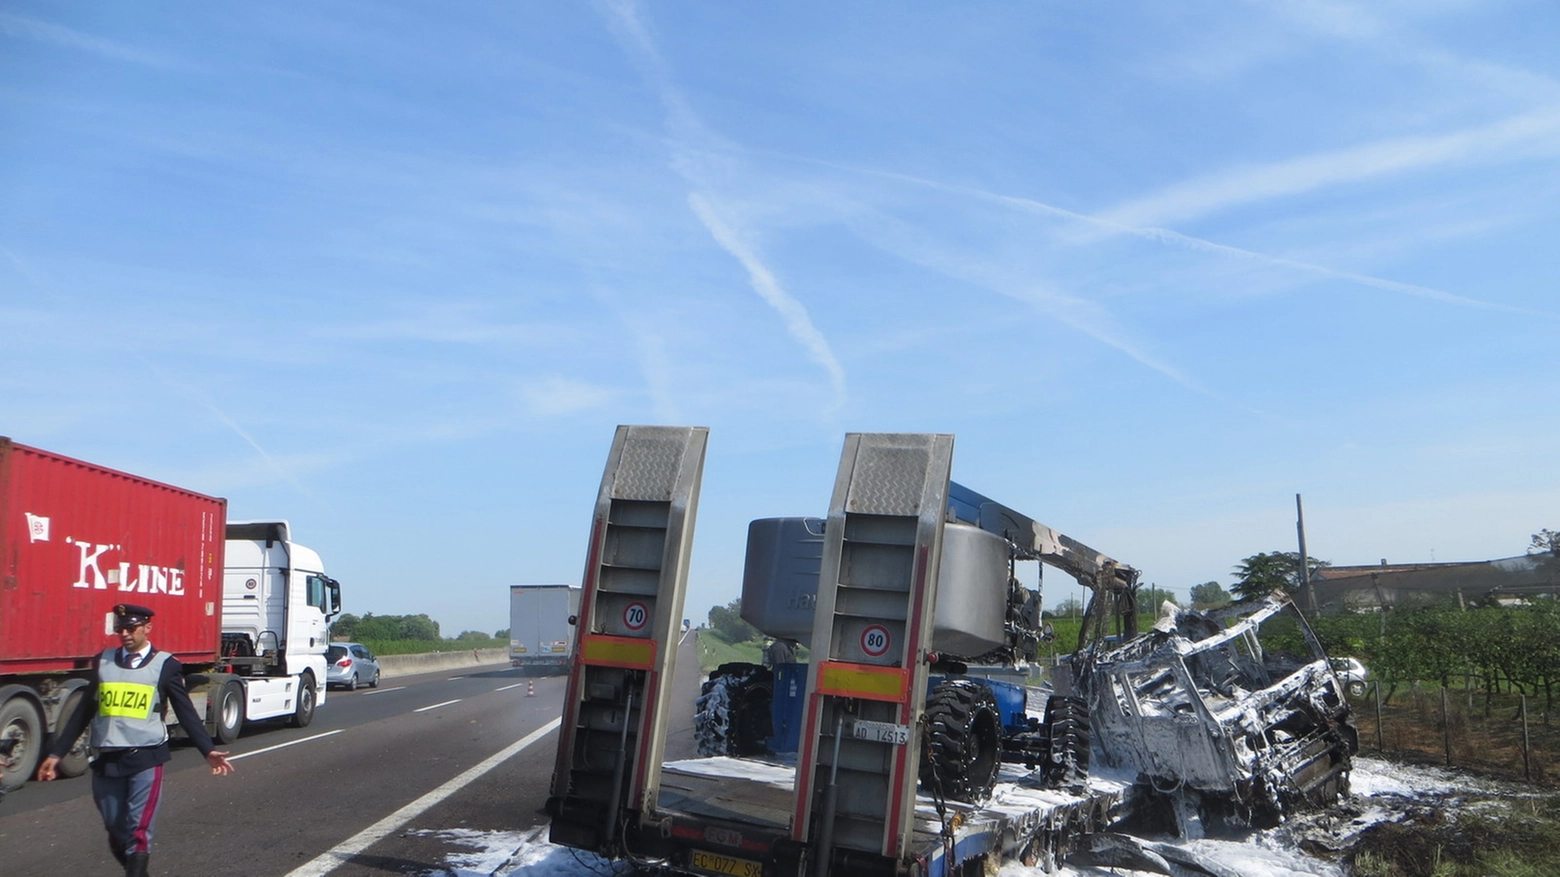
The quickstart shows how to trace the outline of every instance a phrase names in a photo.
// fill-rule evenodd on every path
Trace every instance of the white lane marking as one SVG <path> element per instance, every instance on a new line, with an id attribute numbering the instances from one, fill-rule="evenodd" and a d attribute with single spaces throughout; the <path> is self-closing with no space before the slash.
<path id="1" fill-rule="evenodd" d="M 452 681 L 467 678 L 466 676 L 462 675 L 463 676 L 448 677 L 446 681 Z"/>
<path id="2" fill-rule="evenodd" d="M 378 841 L 397 831 L 404 825 L 513 756 L 549 734 L 561 725 L 561 717 L 552 721 L 418 799 L 410 803 L 329 851 L 289 873 L 285 877 L 323 877 Z"/>
<path id="3" fill-rule="evenodd" d="M 229 761 L 234 761 L 260 754 L 266 753 L 302 743 L 320 739 L 342 733 L 344 729 L 339 729 L 311 736 L 236 755 L 227 756 Z"/>
<path id="4" fill-rule="evenodd" d="M 502 687 L 494 690 L 495 692 L 499 692 L 508 690 L 523 686 L 528 683 L 518 683 L 511 685 Z"/>
<path id="5" fill-rule="evenodd" d="M 413 711 L 418 713 L 431 710 L 460 702 L 463 699 L 455 699 L 416 709 Z"/>
<path id="6" fill-rule="evenodd" d="M 407 686 L 395 686 L 397 687 L 383 688 L 365 692 L 360 696 L 370 696 L 393 691 L 404 690 Z"/>

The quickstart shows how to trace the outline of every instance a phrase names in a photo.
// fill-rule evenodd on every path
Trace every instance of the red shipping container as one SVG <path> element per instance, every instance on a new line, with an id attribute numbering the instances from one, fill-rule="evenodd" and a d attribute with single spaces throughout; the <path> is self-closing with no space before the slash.
<path id="1" fill-rule="evenodd" d="M 146 606 L 155 612 L 151 634 L 152 644 L 188 665 L 213 664 L 219 651 L 226 501 L 12 442 L 0 436 L 0 642 L 0 674 L 85 669 L 94 655 L 119 643 L 107 616 L 121 602 Z"/>

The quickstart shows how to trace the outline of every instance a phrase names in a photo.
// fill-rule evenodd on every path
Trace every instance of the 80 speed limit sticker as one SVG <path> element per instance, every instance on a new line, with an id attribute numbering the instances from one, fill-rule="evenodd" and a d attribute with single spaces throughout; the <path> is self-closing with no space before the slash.
<path id="1" fill-rule="evenodd" d="M 890 650 L 891 640 L 889 630 L 881 624 L 874 624 L 866 627 L 862 632 L 860 638 L 860 646 L 863 653 L 870 657 L 876 658 L 884 656 Z"/>

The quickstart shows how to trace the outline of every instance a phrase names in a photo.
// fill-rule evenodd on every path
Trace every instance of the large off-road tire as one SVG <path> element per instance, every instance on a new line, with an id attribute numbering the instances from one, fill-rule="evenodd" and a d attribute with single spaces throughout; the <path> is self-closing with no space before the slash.
<path id="1" fill-rule="evenodd" d="M 974 803 L 988 797 L 995 784 L 1001 761 L 1001 718 L 996 700 L 989 687 L 971 680 L 949 680 L 938 685 L 929 697 L 925 712 L 927 732 L 923 743 L 925 751 L 920 772 L 921 784 L 945 799 Z"/>
<path id="2" fill-rule="evenodd" d="M 1078 786 L 1085 783 L 1089 772 L 1091 737 L 1089 713 L 1086 701 L 1075 697 L 1053 696 L 1047 703 L 1045 725 L 1050 736 L 1049 759 L 1045 768 L 1045 776 L 1049 784 L 1056 786 Z"/>
<path id="3" fill-rule="evenodd" d="M 316 694 L 317 688 L 312 673 L 306 672 L 301 676 L 296 701 L 295 713 L 286 721 L 291 727 L 302 728 L 307 727 L 312 721 L 317 703 Z"/>
<path id="4" fill-rule="evenodd" d="M 66 754 L 57 764 L 56 769 L 60 778 L 72 778 L 86 773 L 90 765 L 90 725 L 83 729 Z M 62 725 L 75 710 L 84 696 L 84 690 L 78 689 L 70 694 L 65 701 L 59 714 L 59 725 Z"/>
<path id="5" fill-rule="evenodd" d="M 225 745 L 238 739 L 245 716 L 245 695 L 243 684 L 235 679 L 229 679 L 218 690 L 213 710 L 212 735 L 218 744 Z"/>
<path id="6" fill-rule="evenodd" d="M 0 738 L 15 741 L 4 775 L 0 779 L 0 788 L 10 791 L 22 786 L 32 775 L 41 759 L 44 742 L 44 725 L 42 716 L 32 700 L 24 696 L 14 696 L 0 702 Z"/>
<path id="7" fill-rule="evenodd" d="M 695 742 L 700 756 L 738 756 L 762 754 L 768 751 L 767 740 L 772 734 L 773 674 L 769 669 L 746 663 L 734 662 L 719 666 L 701 688 L 701 693 L 696 702 L 695 723 Z"/>

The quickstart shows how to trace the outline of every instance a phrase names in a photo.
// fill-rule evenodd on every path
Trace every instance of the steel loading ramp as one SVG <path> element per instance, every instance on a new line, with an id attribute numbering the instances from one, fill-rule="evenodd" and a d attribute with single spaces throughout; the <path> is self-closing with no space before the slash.
<path id="1" fill-rule="evenodd" d="M 837 850 L 866 852 L 901 861 L 910 856 L 927 666 L 954 438 L 944 434 L 851 434 L 847 434 L 826 525 L 812 642 L 816 661 L 811 669 L 796 777 L 796 804 L 791 836 L 812 848 L 815 871 L 826 874 Z"/>
<path id="2" fill-rule="evenodd" d="M 654 808 L 662 763 L 668 700 L 683 609 L 687 572 L 708 431 L 702 427 L 619 426 L 615 435 L 594 511 L 570 673 L 549 807 L 552 814 L 551 842 L 610 852 L 618 846 L 625 823 Z"/>

